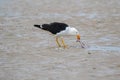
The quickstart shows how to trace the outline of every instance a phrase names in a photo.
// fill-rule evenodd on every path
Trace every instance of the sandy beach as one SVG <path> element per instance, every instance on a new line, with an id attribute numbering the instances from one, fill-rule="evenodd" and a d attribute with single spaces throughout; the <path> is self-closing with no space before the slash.
<path id="1" fill-rule="evenodd" d="M 120 80 L 120 0 L 11 0 L 0 0 L 0 80 Z M 64 37 L 65 41 L 68 46 L 66 49 L 58 47 L 55 41 L 55 36 L 48 32 L 39 29 L 32 26 L 35 24 L 52 23 L 50 22 L 63 22 L 68 24 L 76 28 L 80 31 L 81 36 L 81 40 L 86 43 L 90 47 L 86 48 L 80 48 L 80 44 L 76 43 L 76 40 L 74 36 Z"/>

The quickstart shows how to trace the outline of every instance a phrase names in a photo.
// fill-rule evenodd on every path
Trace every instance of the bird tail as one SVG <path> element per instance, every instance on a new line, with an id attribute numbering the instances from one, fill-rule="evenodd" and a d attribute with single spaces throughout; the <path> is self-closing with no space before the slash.
<path id="1" fill-rule="evenodd" d="M 35 24 L 34 27 L 36 27 L 40 28 L 44 30 L 49 30 L 50 29 L 50 25 L 49 24 L 45 24 L 39 25 Z"/>
<path id="2" fill-rule="evenodd" d="M 43 28 L 39 25 L 35 24 L 34 27 L 41 28 Z"/>

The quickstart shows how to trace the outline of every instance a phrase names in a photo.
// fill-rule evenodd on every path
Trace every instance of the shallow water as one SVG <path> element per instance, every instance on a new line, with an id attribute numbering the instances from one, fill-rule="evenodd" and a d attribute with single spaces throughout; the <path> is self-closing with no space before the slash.
<path id="1" fill-rule="evenodd" d="M 114 51 L 112 52 L 116 51 L 114 52 L 120 52 L 120 47 L 110 46 L 89 46 L 91 47 L 87 48 L 88 50 L 95 51 L 104 51 L 108 52 L 109 51 Z"/>
<path id="2" fill-rule="evenodd" d="M 81 80 L 79 79 L 86 80 L 119 80 L 120 78 L 120 0 L 11 0 L 13 1 L 7 0 L 0 0 L 0 80 L 57 80 Z M 34 24 L 39 24 L 48 23 L 55 22 L 53 21 L 64 22 L 76 28 L 80 31 L 81 36 L 81 40 L 86 43 L 86 48 L 82 48 L 75 40 L 75 36 L 71 37 L 65 37 L 65 43 L 69 46 L 66 49 L 57 47 L 54 36 L 47 32 L 33 27 Z"/>

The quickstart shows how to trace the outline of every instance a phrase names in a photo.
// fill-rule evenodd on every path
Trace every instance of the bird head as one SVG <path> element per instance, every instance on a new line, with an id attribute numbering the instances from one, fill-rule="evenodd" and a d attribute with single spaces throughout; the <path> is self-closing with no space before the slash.
<path id="1" fill-rule="evenodd" d="M 80 36 L 79 31 L 75 28 L 72 27 L 70 31 L 72 33 L 70 34 L 76 35 L 77 40 L 76 41 L 76 42 L 80 42 Z"/>
<path id="2" fill-rule="evenodd" d="M 79 31 L 75 28 L 74 27 L 74 31 L 77 39 L 76 42 L 80 42 L 80 36 Z"/>
<path id="3" fill-rule="evenodd" d="M 72 27 L 68 27 L 67 29 L 67 33 L 70 35 L 76 36 L 77 39 L 76 42 L 80 42 L 80 36 L 79 32 L 76 28 Z"/>

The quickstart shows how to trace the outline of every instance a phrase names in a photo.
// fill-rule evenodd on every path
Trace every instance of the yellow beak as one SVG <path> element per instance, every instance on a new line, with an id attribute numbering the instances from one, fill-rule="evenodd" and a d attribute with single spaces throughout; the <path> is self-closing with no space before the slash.
<path id="1" fill-rule="evenodd" d="M 77 42 L 81 41 L 80 40 L 80 34 L 78 34 L 76 35 L 77 39 Z"/>

